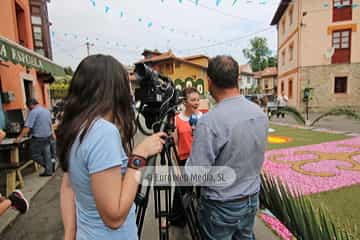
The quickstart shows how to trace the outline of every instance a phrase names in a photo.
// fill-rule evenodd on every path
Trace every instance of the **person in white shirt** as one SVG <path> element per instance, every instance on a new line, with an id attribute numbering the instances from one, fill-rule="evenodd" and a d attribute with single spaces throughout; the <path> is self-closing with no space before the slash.
<path id="1" fill-rule="evenodd" d="M 278 105 L 278 109 L 279 111 L 277 113 L 277 117 L 278 119 L 281 113 L 282 118 L 286 117 L 284 112 L 280 112 L 282 108 L 286 107 L 288 103 L 288 97 L 286 96 L 284 91 L 282 91 L 281 94 L 282 95 L 277 98 Z"/>

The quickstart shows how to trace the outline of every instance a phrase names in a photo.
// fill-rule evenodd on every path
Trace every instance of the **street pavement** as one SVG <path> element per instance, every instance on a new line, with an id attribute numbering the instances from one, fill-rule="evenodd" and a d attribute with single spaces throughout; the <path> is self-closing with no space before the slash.
<path id="1" fill-rule="evenodd" d="M 31 199 L 29 212 L 24 215 L 19 215 L 15 221 L 8 226 L 0 236 L 0 240 L 63 240 L 63 229 L 60 212 L 59 195 L 60 185 L 62 173 L 60 169 L 58 169 L 55 176 Z M 151 196 L 148 209 L 146 214 L 142 240 L 158 240 L 158 228 L 157 221 L 154 216 L 153 194 L 149 194 Z M 258 240 L 276 240 L 278 239 L 258 218 L 254 229 Z M 186 229 L 171 227 L 170 236 L 170 240 L 183 240 L 190 239 Z M 32 183 L 28 181 L 26 184 L 30 185 Z"/>
<path id="2" fill-rule="evenodd" d="M 0 235 L 0 240 L 62 240 L 63 236 L 63 228 L 61 220 L 59 197 L 59 194 L 62 172 L 59 168 L 56 173 L 40 191 L 31 199 L 29 211 L 24 215 L 19 215 Z M 149 204 L 145 218 L 142 239 L 147 240 L 155 240 L 159 239 L 158 235 L 158 221 L 155 217 L 153 191 L 150 194 Z M 255 226 L 255 233 L 257 237 L 257 240 L 276 240 L 278 239 L 264 224 L 261 220 L 257 219 Z M 170 227 L 170 240 L 184 240 L 191 239 L 187 230 L 182 228 Z M 39 179 L 43 181 L 43 178 L 39 178 L 35 172 L 29 176 L 25 176 L 26 189 L 34 190 L 39 188 Z M 145 137 L 138 133 L 135 138 L 135 143 L 140 141 Z M 16 212 L 11 210 L 9 214 L 13 214 Z"/>

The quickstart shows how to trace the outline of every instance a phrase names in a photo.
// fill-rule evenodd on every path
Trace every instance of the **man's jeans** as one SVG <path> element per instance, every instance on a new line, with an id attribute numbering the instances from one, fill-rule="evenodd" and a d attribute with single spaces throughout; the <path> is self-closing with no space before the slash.
<path id="1" fill-rule="evenodd" d="M 45 174 L 51 175 L 53 171 L 51 158 L 50 145 L 50 138 L 32 138 L 30 143 L 30 147 L 32 160 L 36 161 L 37 162 L 45 168 Z"/>
<path id="2" fill-rule="evenodd" d="M 226 202 L 216 201 L 200 197 L 198 215 L 200 223 L 201 232 L 203 239 L 210 240 L 229 240 L 233 239 L 242 240 L 254 240 L 253 227 L 254 227 L 255 217 L 259 203 L 259 195 L 256 194 L 243 200 Z"/>

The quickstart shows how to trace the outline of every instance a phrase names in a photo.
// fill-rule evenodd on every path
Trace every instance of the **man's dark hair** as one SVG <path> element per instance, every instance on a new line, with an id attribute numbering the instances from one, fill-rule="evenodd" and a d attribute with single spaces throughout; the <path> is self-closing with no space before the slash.
<path id="1" fill-rule="evenodd" d="M 207 68 L 207 73 L 209 77 L 215 86 L 222 89 L 231 88 L 236 88 L 238 85 L 239 70 L 239 66 L 237 62 L 230 56 L 220 55 L 222 56 L 217 56 L 209 60 L 208 69 Z"/>
<path id="2" fill-rule="evenodd" d="M 26 101 L 26 104 L 29 108 L 29 106 L 33 106 L 38 104 L 38 102 L 35 98 L 31 98 Z"/>

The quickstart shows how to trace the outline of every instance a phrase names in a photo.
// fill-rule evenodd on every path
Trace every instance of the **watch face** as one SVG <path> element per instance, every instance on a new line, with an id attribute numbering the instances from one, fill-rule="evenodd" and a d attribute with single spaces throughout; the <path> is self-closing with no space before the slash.
<path id="1" fill-rule="evenodd" d="M 141 166 L 141 160 L 139 159 L 134 159 L 133 164 L 138 167 Z"/>

